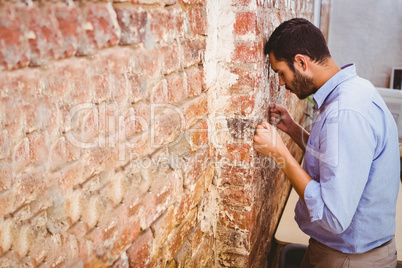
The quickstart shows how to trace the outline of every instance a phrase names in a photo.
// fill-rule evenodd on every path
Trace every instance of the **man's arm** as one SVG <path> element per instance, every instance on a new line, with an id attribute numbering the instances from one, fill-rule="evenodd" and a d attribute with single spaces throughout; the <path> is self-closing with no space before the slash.
<path id="1" fill-rule="evenodd" d="M 269 109 L 269 124 L 274 125 L 289 135 L 304 152 L 309 138 L 309 133 L 301 126 L 295 122 L 285 107 L 281 105 L 275 105 Z"/>
<path id="2" fill-rule="evenodd" d="M 307 185 L 312 179 L 305 171 L 291 154 L 279 136 L 274 126 L 268 124 L 264 122 L 257 127 L 257 131 L 254 139 L 255 149 L 259 152 L 274 159 L 276 163 L 280 164 L 282 169 L 294 188 L 302 200 L 304 200 L 304 192 Z"/>

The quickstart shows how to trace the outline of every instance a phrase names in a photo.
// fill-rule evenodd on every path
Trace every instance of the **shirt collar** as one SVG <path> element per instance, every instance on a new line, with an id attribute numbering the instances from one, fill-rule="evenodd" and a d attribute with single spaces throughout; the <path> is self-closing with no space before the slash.
<path id="1" fill-rule="evenodd" d="M 354 64 L 348 64 L 340 68 L 342 69 L 333 76 L 322 86 L 318 89 L 313 98 L 316 104 L 316 108 L 318 109 L 321 107 L 325 100 L 336 87 L 341 83 L 354 76 L 356 76 L 356 69 Z"/>

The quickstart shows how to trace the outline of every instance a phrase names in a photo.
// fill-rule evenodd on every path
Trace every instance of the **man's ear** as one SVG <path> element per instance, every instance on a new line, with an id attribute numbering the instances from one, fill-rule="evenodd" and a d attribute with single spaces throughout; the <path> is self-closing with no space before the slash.
<path id="1" fill-rule="evenodd" d="M 309 66 L 309 57 L 305 55 L 300 54 L 296 54 L 294 57 L 294 64 L 299 70 L 306 71 Z"/>

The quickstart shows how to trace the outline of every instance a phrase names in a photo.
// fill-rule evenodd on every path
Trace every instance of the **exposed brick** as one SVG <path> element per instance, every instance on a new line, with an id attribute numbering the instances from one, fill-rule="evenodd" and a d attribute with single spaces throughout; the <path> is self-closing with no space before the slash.
<path id="1" fill-rule="evenodd" d="M 185 242 L 187 237 L 188 237 L 196 222 L 196 210 L 194 209 L 190 211 L 185 220 L 181 223 L 170 237 L 166 244 L 168 251 L 169 256 L 173 256 L 177 253 L 179 249 Z"/>
<path id="2" fill-rule="evenodd" d="M 210 237 L 204 237 L 204 238 L 197 251 L 194 252 L 191 261 L 188 266 L 189 267 L 195 267 L 193 268 L 200 267 L 209 267 L 214 263 L 213 252 L 213 243 L 214 241 L 212 236 Z"/>
<path id="3" fill-rule="evenodd" d="M 0 191 L 11 189 L 10 188 L 13 182 L 12 168 L 11 165 L 7 164 L 1 164 L 0 167 Z"/>
<path id="4" fill-rule="evenodd" d="M 136 66 L 139 72 L 140 72 L 145 75 L 148 79 L 151 79 L 156 77 L 160 77 L 161 69 L 160 57 L 158 49 L 151 50 L 143 49 L 139 49 L 134 52 L 134 56 L 136 61 Z"/>
<path id="5" fill-rule="evenodd" d="M 187 130 L 185 134 L 186 138 L 187 139 L 190 146 L 190 150 L 194 152 L 198 150 L 202 147 L 207 144 L 208 140 L 208 120 L 206 119 L 195 125 L 192 129 Z"/>
<path id="6" fill-rule="evenodd" d="M 256 181 L 255 180 L 256 175 L 255 173 L 256 171 L 248 168 L 232 166 L 223 166 L 221 169 L 221 175 L 220 173 L 221 183 L 223 185 L 228 184 L 238 186 L 242 186 L 252 184 Z"/>
<path id="7" fill-rule="evenodd" d="M 37 66 L 45 64 L 51 60 L 60 58 L 62 54 L 61 47 L 61 42 L 62 38 L 58 26 L 58 22 L 52 13 L 50 5 L 37 6 L 35 5 L 29 9 L 29 13 L 27 23 L 28 30 L 31 34 L 31 36 L 28 40 L 30 47 L 31 54 L 30 57 L 30 66 Z M 21 14 L 23 16 L 25 12 Z"/>
<path id="8" fill-rule="evenodd" d="M 147 16 L 147 12 L 136 6 L 125 6 L 123 7 L 117 7 L 115 8 L 117 19 L 121 29 L 121 35 L 120 44 L 124 45 L 140 43 L 144 42 L 146 32 Z"/>
<path id="9" fill-rule="evenodd" d="M 189 67 L 195 64 L 199 64 L 200 63 L 204 60 L 203 55 L 206 48 L 206 43 L 205 38 L 200 38 L 196 39 L 191 39 L 183 40 L 181 43 L 183 50 L 183 66 L 185 67 Z"/>
<path id="10" fill-rule="evenodd" d="M 251 115 L 255 107 L 255 95 L 235 95 L 230 97 L 230 105 L 226 108 L 226 112 L 231 114 L 235 114 L 247 116 Z"/>
<path id="11" fill-rule="evenodd" d="M 175 260 L 177 264 L 177 267 L 182 268 L 187 267 L 191 260 L 192 252 L 191 245 L 189 241 L 185 240 L 181 246 L 181 248 L 179 249 L 174 257 Z"/>
<path id="12" fill-rule="evenodd" d="M 149 262 L 150 262 L 151 258 L 152 251 L 153 245 L 153 238 L 152 233 L 150 229 L 149 229 L 140 235 L 130 247 L 127 251 L 127 255 L 129 259 L 130 268 L 131 267 L 146 267 Z"/>
<path id="13" fill-rule="evenodd" d="M 2 255 L 10 249 L 12 245 L 13 239 L 13 234 L 14 232 L 13 227 L 13 223 L 11 219 L 2 220 L 0 222 L 0 254 Z"/>
<path id="14" fill-rule="evenodd" d="M 174 74 L 168 77 L 167 80 L 167 87 L 168 99 L 170 103 L 177 103 L 182 101 L 188 97 L 187 84 L 187 78 L 186 73 L 180 73 L 178 74 Z"/>
<path id="15" fill-rule="evenodd" d="M 252 12 L 238 12 L 240 13 L 236 13 L 236 21 L 234 24 L 234 34 L 239 35 L 252 34 L 256 34 L 258 35 L 257 21 L 257 17 L 256 13 Z"/>
<path id="16" fill-rule="evenodd" d="M 163 105 L 159 107 L 155 107 L 155 116 L 153 121 L 151 125 L 151 133 L 154 133 L 151 136 L 151 146 L 157 148 L 169 144 L 177 142 L 179 138 L 182 138 L 182 130 L 184 126 L 182 115 L 174 106 L 169 106 Z"/>
<path id="17" fill-rule="evenodd" d="M 255 208 L 252 208 L 251 211 L 233 208 L 225 206 L 221 211 L 219 215 L 220 217 L 219 222 L 224 226 L 230 228 L 252 231 L 256 221 Z"/>
<path id="18" fill-rule="evenodd" d="M 238 75 L 238 77 L 236 83 L 231 86 L 231 89 L 237 91 L 252 92 L 259 87 L 261 83 L 261 79 L 262 79 L 260 74 L 249 69 L 233 67 L 231 71 L 234 74 Z"/>
<path id="19" fill-rule="evenodd" d="M 241 188 L 227 187 L 220 189 L 220 195 L 222 199 L 222 203 L 226 205 L 234 206 L 238 207 L 251 206 L 253 205 L 253 198 L 251 189 Z"/>
<path id="20" fill-rule="evenodd" d="M 29 142 L 28 138 L 24 138 L 23 140 L 19 142 L 14 149 L 13 160 L 13 171 L 17 173 L 22 171 L 29 165 L 30 161 L 30 153 Z"/>
<path id="21" fill-rule="evenodd" d="M 171 6 L 173 7 L 151 9 L 149 12 L 150 20 L 150 26 L 153 36 L 156 41 L 170 41 L 181 36 L 182 34 L 182 27 L 184 20 L 181 10 L 175 6 Z"/>
<path id="22" fill-rule="evenodd" d="M 159 103 L 163 104 L 164 103 L 168 103 L 167 83 L 167 81 L 166 79 L 162 79 L 155 87 L 152 88 L 151 95 L 151 102 L 154 103 Z"/>
<path id="23" fill-rule="evenodd" d="M 192 33 L 196 35 L 206 35 L 207 26 L 206 15 L 206 11 L 205 7 L 201 7 L 195 6 L 197 7 L 190 8 L 188 11 L 188 18 Z"/>
<path id="24" fill-rule="evenodd" d="M 9 146 L 8 131 L 6 130 L 4 130 L 0 132 L 0 159 L 6 158 L 9 156 L 10 150 Z"/>
<path id="25" fill-rule="evenodd" d="M 52 5 L 55 18 L 57 19 L 58 24 L 61 35 L 61 53 L 63 57 L 69 57 L 74 56 L 77 50 L 78 45 L 78 41 L 80 37 L 81 33 L 81 20 L 82 20 L 80 12 L 77 6 L 73 2 L 68 5 L 65 3 L 58 3 Z"/>
<path id="26" fill-rule="evenodd" d="M 199 121 L 205 119 L 206 116 L 208 111 L 207 101 L 207 97 L 205 94 L 201 94 L 200 96 L 186 103 L 181 106 L 181 110 L 185 121 L 185 127 L 186 129 L 191 127 Z"/>
<path id="27" fill-rule="evenodd" d="M 115 13 L 110 3 L 96 3 L 87 2 L 85 5 L 85 12 L 83 18 L 83 33 L 79 41 L 79 44 L 77 52 L 78 55 L 84 55 L 93 54 L 98 49 L 112 46 L 116 45 L 119 41 L 120 31 L 120 27 L 118 27 L 118 24 L 113 17 Z"/>
<path id="28" fill-rule="evenodd" d="M 47 159 L 49 151 L 48 138 L 48 136 L 46 132 L 44 133 L 37 133 L 32 135 L 28 137 L 30 146 L 30 154 L 31 162 L 37 165 L 40 164 L 44 164 L 44 163 Z"/>
<path id="29" fill-rule="evenodd" d="M 160 48 L 161 54 L 163 61 L 162 60 L 163 66 L 163 70 L 164 74 L 169 74 L 175 71 L 178 71 L 180 67 L 179 47 L 175 44 L 170 44 L 172 45 L 167 45 L 163 46 Z"/>
<path id="30" fill-rule="evenodd" d="M 2 9 L 1 7 L 0 15 L 3 21 L 0 25 L 0 70 L 9 70 L 24 67 L 28 65 L 29 61 L 28 57 L 29 53 L 27 40 L 24 37 L 24 28 L 20 26 L 22 26 L 24 17 L 19 16 L 16 9 L 21 8 L 22 4 L 8 3 L 4 3 Z"/>
<path id="31" fill-rule="evenodd" d="M 151 225 L 151 228 L 153 232 L 154 236 L 154 243 L 155 247 L 162 247 L 169 235 L 174 229 L 176 225 L 175 212 L 175 211 L 172 207 L 166 211 L 158 220 Z"/>
<path id="32" fill-rule="evenodd" d="M 184 187 L 187 188 L 191 187 L 207 166 L 208 165 L 209 157 L 208 153 L 209 153 L 207 149 L 202 149 L 196 153 L 190 158 L 188 162 L 186 162 L 183 168 L 185 173 L 184 180 Z"/>
<path id="33" fill-rule="evenodd" d="M 66 144 L 65 138 L 64 137 L 59 139 L 51 146 L 50 153 L 50 165 L 52 170 L 55 170 L 59 168 L 66 163 L 67 159 L 67 155 Z"/>
<path id="34" fill-rule="evenodd" d="M 203 70 L 196 68 L 190 68 L 186 70 L 187 78 L 187 85 L 188 93 L 189 97 L 191 97 L 200 95 L 202 91 L 206 89 L 206 85 L 205 84 Z"/>
<path id="35" fill-rule="evenodd" d="M 262 59 L 263 51 L 262 47 L 262 43 L 256 42 L 239 42 L 235 44 L 235 49 L 232 56 L 233 61 L 237 63 L 255 63 Z"/>

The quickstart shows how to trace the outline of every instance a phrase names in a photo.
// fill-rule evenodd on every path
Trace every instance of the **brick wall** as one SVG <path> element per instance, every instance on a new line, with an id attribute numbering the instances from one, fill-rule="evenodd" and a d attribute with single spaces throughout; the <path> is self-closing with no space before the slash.
<path id="1" fill-rule="evenodd" d="M 272 237 L 290 185 L 273 162 L 256 154 L 252 147 L 252 137 L 256 124 L 265 118 L 268 105 L 277 102 L 286 103 L 298 121 L 303 122 L 306 103 L 297 100 L 278 88 L 274 72 L 269 72 L 262 49 L 268 35 L 282 21 L 293 16 L 303 16 L 311 19 L 313 1 L 189 0 L 76 1 L 20 1 L 0 2 L 0 267 L 265 267 L 272 242 Z M 285 140 L 299 160 L 302 154 L 290 140 Z"/>

